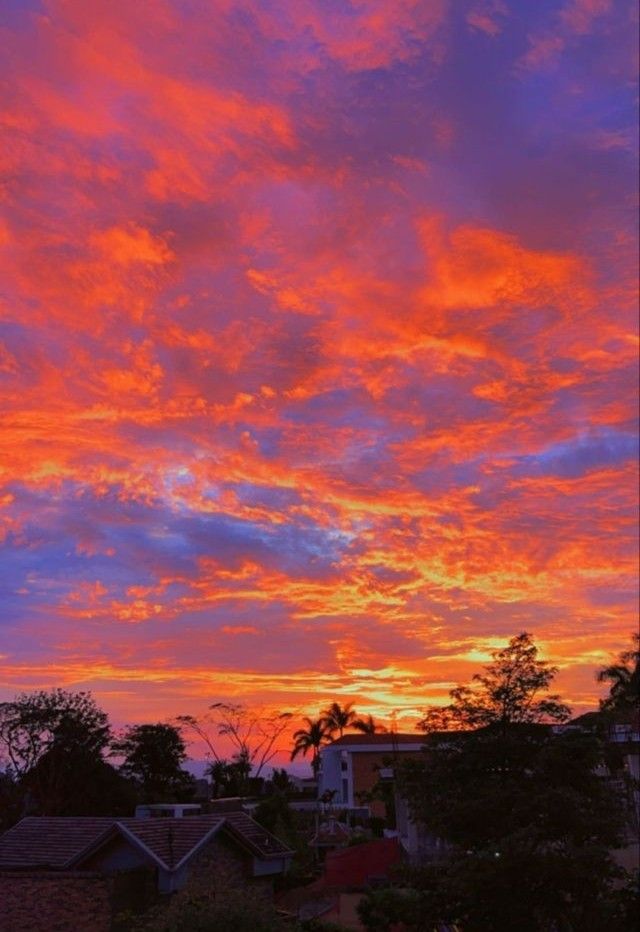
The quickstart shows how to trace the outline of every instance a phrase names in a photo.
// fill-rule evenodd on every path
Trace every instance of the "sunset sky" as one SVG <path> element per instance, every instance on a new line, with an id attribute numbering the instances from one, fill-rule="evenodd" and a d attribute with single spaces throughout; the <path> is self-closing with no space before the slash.
<path id="1" fill-rule="evenodd" d="M 544 655 L 562 667 L 557 685 L 578 711 L 597 703 L 596 668 L 627 646 L 637 624 L 636 311 L 635 0 L 17 0 L 2 0 L 1 22 L 0 353 L 2 444 L 0 456 L 1 699 L 38 686 L 91 689 L 116 722 L 158 720 L 223 698 L 313 713 L 335 698 L 410 728 L 419 710 L 477 671 L 492 649 L 522 630 L 532 631 Z"/>

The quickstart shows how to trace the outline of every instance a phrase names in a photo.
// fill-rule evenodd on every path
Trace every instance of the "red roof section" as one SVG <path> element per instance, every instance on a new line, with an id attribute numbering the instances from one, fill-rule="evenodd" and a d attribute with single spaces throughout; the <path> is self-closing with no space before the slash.
<path id="1" fill-rule="evenodd" d="M 363 887 L 371 877 L 387 876 L 391 867 L 401 861 L 402 850 L 397 838 L 387 838 L 359 844 L 327 853 L 325 863 L 325 883 L 329 886 Z"/>

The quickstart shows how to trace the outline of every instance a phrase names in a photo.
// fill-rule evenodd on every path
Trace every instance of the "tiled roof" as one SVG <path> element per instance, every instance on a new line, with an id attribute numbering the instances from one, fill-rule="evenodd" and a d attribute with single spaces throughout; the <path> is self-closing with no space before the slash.
<path id="1" fill-rule="evenodd" d="M 377 734 L 347 734 L 333 741 L 329 747 L 335 746 L 372 745 L 386 745 L 390 746 L 406 744 L 424 744 L 425 739 L 425 735 L 420 733 L 412 734 L 405 734 L 379 733 Z"/>
<path id="2" fill-rule="evenodd" d="M 171 871 L 189 856 L 208 838 L 223 828 L 242 845 L 260 858 L 289 856 L 292 852 L 275 837 L 243 812 L 226 814 L 154 819 L 129 818 L 125 819 L 72 817 L 27 817 L 0 837 L 0 868 L 48 867 L 58 869 L 79 865 L 108 838 L 119 833 L 131 843 L 143 847 L 157 863 Z"/>
<path id="3" fill-rule="evenodd" d="M 293 853 L 279 839 L 264 828 L 244 812 L 231 812 L 224 815 L 225 826 L 261 858 L 268 858 L 274 856 L 282 857 Z"/>
<path id="4" fill-rule="evenodd" d="M 177 865 L 192 852 L 194 848 L 208 836 L 220 828 L 224 822 L 224 818 L 218 814 L 177 818 L 156 818 L 144 819 L 136 818 L 120 819 L 117 824 L 137 838 L 162 864 L 170 869 Z"/>
<path id="5" fill-rule="evenodd" d="M 0 867 L 41 867 L 62 868 L 86 847 L 96 841 L 114 825 L 114 818 L 71 817 L 67 818 L 27 817 L 0 836 Z"/>

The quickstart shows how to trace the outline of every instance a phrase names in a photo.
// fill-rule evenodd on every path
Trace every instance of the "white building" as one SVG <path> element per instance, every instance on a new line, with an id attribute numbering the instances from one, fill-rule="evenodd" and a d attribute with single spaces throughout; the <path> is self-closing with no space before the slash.
<path id="1" fill-rule="evenodd" d="M 361 734 L 347 734 L 321 749 L 318 782 L 318 795 L 321 800 L 330 796 L 332 804 L 359 809 L 368 795 L 379 780 L 380 769 L 407 755 L 420 755 L 424 742 L 424 736 L 420 734 L 402 734 L 386 733 L 373 735 Z M 368 804 L 373 815 L 384 815 L 384 806 L 379 800 Z"/>

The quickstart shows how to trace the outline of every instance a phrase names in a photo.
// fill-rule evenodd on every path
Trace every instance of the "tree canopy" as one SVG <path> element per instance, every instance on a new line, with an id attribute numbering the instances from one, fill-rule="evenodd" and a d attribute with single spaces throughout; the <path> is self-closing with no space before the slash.
<path id="1" fill-rule="evenodd" d="M 320 751 L 323 745 L 329 742 L 331 734 L 324 718 L 313 720 L 305 716 L 303 720 L 306 726 L 299 729 L 293 734 L 294 744 L 290 757 L 293 761 L 300 753 L 304 758 L 310 750 L 312 754 L 311 764 L 314 776 L 317 776 L 320 762 Z"/>
<path id="2" fill-rule="evenodd" d="M 496 725 L 529 724 L 539 722 L 561 722 L 569 719 L 570 711 L 557 694 L 547 694 L 558 668 L 538 658 L 538 650 L 530 633 L 524 632 L 511 638 L 506 647 L 492 651 L 492 662 L 484 668 L 484 672 L 473 675 L 472 685 L 460 685 L 450 691 L 451 703 L 444 707 L 433 707 L 427 710 L 419 725 L 426 732 L 457 729 L 465 729 Z"/>
<path id="3" fill-rule="evenodd" d="M 264 768 L 278 753 L 281 749 L 278 745 L 280 738 L 289 727 L 292 713 L 254 710 L 238 703 L 216 702 L 210 705 L 206 713 L 199 717 L 191 715 L 180 715 L 177 719 L 178 724 L 186 728 L 206 745 L 210 758 L 214 761 L 226 761 L 218 739 L 223 737 L 234 750 L 234 761 L 239 762 L 248 762 L 250 774 L 252 770 L 255 777 L 260 777 Z"/>
<path id="4" fill-rule="evenodd" d="M 605 682 L 609 684 L 609 694 L 600 702 L 602 712 L 631 712 L 637 710 L 640 699 L 640 635 L 634 634 L 634 646 L 621 652 L 615 662 L 601 669 L 597 676 L 598 682 Z"/>
<path id="5" fill-rule="evenodd" d="M 327 709 L 321 713 L 321 719 L 324 723 L 328 732 L 331 734 L 338 732 L 341 738 L 345 729 L 354 725 L 357 715 L 353 707 L 353 703 L 348 703 L 342 706 L 337 701 L 330 704 Z"/>
<path id="6" fill-rule="evenodd" d="M 187 758 L 185 743 L 177 727 L 164 723 L 142 724 L 131 726 L 113 746 L 114 751 L 122 755 L 124 759 L 120 769 L 122 774 L 134 782 L 141 802 L 185 801 L 193 796 L 194 778 L 181 768 Z"/>
<path id="7" fill-rule="evenodd" d="M 81 749 L 99 756 L 109 744 L 111 733 L 107 715 L 97 705 L 89 692 L 72 693 L 61 689 L 18 694 L 12 701 L 0 703 L 0 745 L 11 772 L 19 778 L 32 769 L 41 757 L 49 751 L 70 751 Z"/>
<path id="8" fill-rule="evenodd" d="M 597 733 L 573 726 L 553 727 L 567 718 L 569 709 L 554 695 L 548 696 L 555 670 L 537 658 L 531 636 L 519 634 L 502 650 L 494 652 L 492 663 L 467 686 L 453 690 L 447 726 L 458 726 L 457 730 L 428 731 L 423 757 L 398 767 L 398 782 L 416 821 L 449 846 L 436 883 L 422 883 L 421 901 L 424 914 L 437 915 L 441 921 L 459 922 L 466 932 L 550 932 L 556 930 L 622 929 L 621 904 L 615 888 L 621 874 L 609 852 L 622 842 L 623 812 L 609 782 L 601 776 L 605 750 Z"/>

